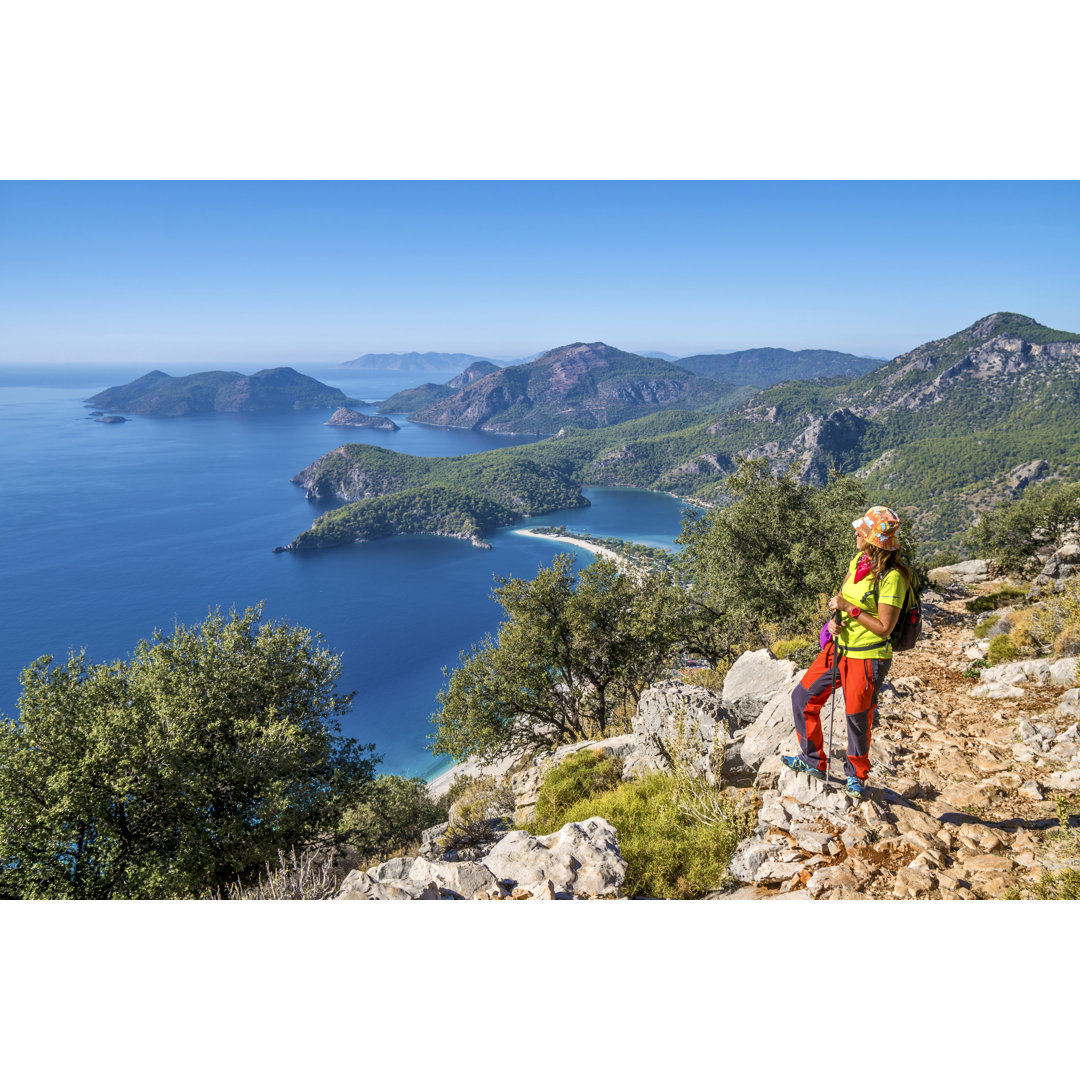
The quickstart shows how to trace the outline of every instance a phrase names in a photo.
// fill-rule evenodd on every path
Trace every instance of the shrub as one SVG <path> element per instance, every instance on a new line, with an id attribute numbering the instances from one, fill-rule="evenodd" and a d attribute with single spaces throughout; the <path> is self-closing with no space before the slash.
<path id="1" fill-rule="evenodd" d="M 449 806 L 452 800 L 445 794 L 438 802 L 429 796 L 426 783 L 422 779 L 387 774 L 377 777 L 363 797 L 343 814 L 336 832 L 340 841 L 352 848 L 361 862 L 382 861 L 417 844 L 423 831 L 447 819 Z"/>
<path id="2" fill-rule="evenodd" d="M 267 859 L 265 863 L 265 878 L 261 872 L 257 883 L 245 886 L 239 882 L 231 884 L 224 898 L 220 891 L 210 898 L 237 900 L 320 900 L 333 898 L 339 889 L 342 874 L 335 869 L 332 859 L 323 853 L 314 850 L 297 852 L 292 847 L 287 858 L 282 850 L 277 851 L 278 865 L 273 867 Z"/>
<path id="3" fill-rule="evenodd" d="M 551 833 L 573 818 L 563 818 L 564 811 L 575 804 L 618 786 L 622 775 L 622 760 L 605 755 L 603 751 L 586 748 L 569 756 L 561 763 L 546 774 L 540 787 L 532 826 L 537 834 Z"/>
<path id="4" fill-rule="evenodd" d="M 81 653 L 54 667 L 51 657 L 41 657 L 23 672 L 18 719 L 0 719 L 0 896 L 33 899 L 186 899 L 255 879 L 267 862 L 335 827 L 345 809 L 361 799 L 374 779 L 372 748 L 341 737 L 337 717 L 347 712 L 352 695 L 336 692 L 342 663 L 308 629 L 263 620 L 261 606 L 227 616 L 213 611 L 203 623 L 139 641 L 128 660 L 94 665 Z"/>
<path id="5" fill-rule="evenodd" d="M 966 602 L 965 607 L 967 611 L 973 614 L 980 614 L 992 611 L 1000 607 L 1019 602 L 1027 595 L 1024 589 L 1014 586 L 1006 586 L 994 592 L 980 596 Z"/>
<path id="6" fill-rule="evenodd" d="M 699 686 L 718 694 L 722 691 L 723 683 L 727 673 L 731 666 L 730 661 L 722 661 L 713 667 L 683 669 L 679 673 L 680 678 L 685 684 Z"/>
<path id="7" fill-rule="evenodd" d="M 627 873 L 623 888 L 625 895 L 672 899 L 696 899 L 721 884 L 734 848 L 745 833 L 731 823 L 741 819 L 733 806 L 731 820 L 709 825 L 690 823 L 680 805 L 678 780 L 671 774 L 655 773 L 641 780 L 620 785 L 617 789 L 583 800 L 565 809 L 552 824 L 555 829 L 570 821 L 579 821 L 595 816 L 603 817 L 616 828 L 621 855 L 627 861 Z"/>
<path id="8" fill-rule="evenodd" d="M 1057 635 L 1062 623 L 1059 612 L 1048 606 L 1028 608 L 1018 613 L 1010 620 L 1012 624 L 1009 633 L 1010 641 L 1018 652 L 1040 651 L 1049 647 Z"/>
<path id="9" fill-rule="evenodd" d="M 439 840 L 440 846 L 445 850 L 475 847 L 494 839 L 499 825 L 509 825 L 516 801 L 508 778 L 481 777 L 470 783 L 463 794 L 449 809 L 450 826 Z"/>
<path id="10" fill-rule="evenodd" d="M 1080 483 L 1062 483 L 1049 481 L 1027 486 L 1020 497 L 1002 500 L 984 514 L 965 536 L 964 542 L 1005 571 L 1021 571 L 1034 567 L 1038 550 L 1047 546 L 1058 547 L 1067 531 L 1080 521 Z"/>
<path id="11" fill-rule="evenodd" d="M 819 651 L 819 642 L 807 635 L 799 635 L 775 642 L 771 647 L 771 651 L 779 659 L 789 659 L 800 667 L 808 667 Z"/>
<path id="12" fill-rule="evenodd" d="M 1016 659 L 1018 655 L 1017 649 L 1013 644 L 1008 634 L 998 634 L 990 640 L 987 657 L 992 665 L 1008 662 Z"/>
<path id="13" fill-rule="evenodd" d="M 1003 621 L 1002 618 L 996 615 L 992 615 L 982 620 L 975 626 L 973 631 L 976 637 L 982 639 L 990 635 L 991 631 Z"/>
<path id="14" fill-rule="evenodd" d="M 1080 871 L 1073 869 L 1066 869 L 1056 873 L 1045 870 L 1039 882 L 1013 890 L 1006 894 L 1006 899 L 1075 900 L 1080 900 Z"/>
<path id="15" fill-rule="evenodd" d="M 1064 627 L 1054 640 L 1054 657 L 1071 657 L 1080 656 L 1080 626 L 1074 624 Z"/>

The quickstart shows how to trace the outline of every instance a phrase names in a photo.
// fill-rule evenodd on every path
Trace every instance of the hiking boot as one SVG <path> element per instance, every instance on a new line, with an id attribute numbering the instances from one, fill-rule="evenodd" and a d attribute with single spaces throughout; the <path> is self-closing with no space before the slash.
<path id="1" fill-rule="evenodd" d="M 793 771 L 807 774 L 821 780 L 825 780 L 825 774 L 822 770 L 809 766 L 798 756 L 793 755 L 780 757 L 782 764 Z"/>
<path id="2" fill-rule="evenodd" d="M 864 798 L 864 781 L 860 780 L 856 777 L 848 777 L 846 781 L 845 792 L 848 796 L 855 800 L 860 800 Z"/>

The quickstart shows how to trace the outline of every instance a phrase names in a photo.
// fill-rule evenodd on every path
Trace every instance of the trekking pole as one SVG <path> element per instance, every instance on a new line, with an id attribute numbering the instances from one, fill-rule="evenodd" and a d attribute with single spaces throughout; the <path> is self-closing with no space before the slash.
<path id="1" fill-rule="evenodd" d="M 833 731 L 833 721 L 835 710 L 835 689 L 838 670 L 839 648 L 837 638 L 833 638 L 833 656 L 831 676 L 830 711 L 828 742 L 826 765 L 825 786 L 827 790 L 830 783 L 831 751 Z M 836 624 L 839 632 L 841 624 L 841 613 L 837 609 L 836 616 Z"/>

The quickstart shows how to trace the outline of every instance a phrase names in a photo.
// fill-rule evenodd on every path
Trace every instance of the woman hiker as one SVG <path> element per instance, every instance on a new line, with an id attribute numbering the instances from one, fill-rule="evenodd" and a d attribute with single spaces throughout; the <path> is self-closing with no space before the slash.
<path id="1" fill-rule="evenodd" d="M 869 768 L 870 735 L 879 691 L 891 664 L 892 650 L 889 638 L 898 619 L 911 578 L 910 569 L 898 558 L 900 518 L 888 507 L 875 506 L 854 522 L 857 551 L 839 593 L 829 599 L 831 640 L 825 645 L 792 693 L 794 720 L 802 753 L 781 758 L 785 767 L 825 779 L 827 762 L 820 711 L 832 692 L 833 651 L 839 647 L 838 680 L 844 691 L 847 730 L 846 793 L 861 800 Z M 831 619 L 840 620 L 839 631 Z"/>

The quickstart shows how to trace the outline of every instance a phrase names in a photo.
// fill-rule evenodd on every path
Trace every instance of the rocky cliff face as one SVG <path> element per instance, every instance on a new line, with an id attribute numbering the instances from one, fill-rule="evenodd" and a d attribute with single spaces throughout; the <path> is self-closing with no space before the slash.
<path id="1" fill-rule="evenodd" d="M 473 428 L 504 432 L 553 434 L 565 426 L 600 427 L 668 407 L 700 408 L 724 398 L 733 388 L 695 375 L 665 361 L 626 353 L 600 342 L 577 343 L 553 350 L 526 364 L 485 372 L 471 368 L 461 376 L 460 389 L 452 396 L 409 415 L 410 420 L 442 426 Z"/>

